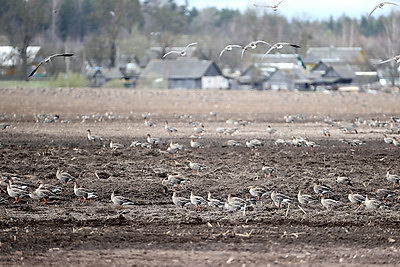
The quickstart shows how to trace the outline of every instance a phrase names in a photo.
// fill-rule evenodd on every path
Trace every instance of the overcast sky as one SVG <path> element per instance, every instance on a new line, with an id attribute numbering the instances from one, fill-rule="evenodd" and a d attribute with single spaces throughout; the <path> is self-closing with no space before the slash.
<path id="1" fill-rule="evenodd" d="M 296 17 L 303 18 L 313 18 L 320 19 L 329 18 L 329 16 L 338 17 L 345 14 L 351 17 L 359 18 L 363 15 L 368 14 L 378 3 L 383 2 L 380 0 L 284 0 L 280 6 L 279 13 L 290 18 Z M 227 8 L 244 10 L 247 8 L 254 8 L 253 3 L 270 5 L 276 4 L 281 0 L 188 0 L 189 6 L 199 8 L 201 8 L 213 6 L 219 8 Z M 400 8 L 392 5 L 387 5 L 382 9 L 376 10 L 373 15 L 377 16 L 389 13 L 392 8 L 397 8 L 400 12 Z M 176 3 L 180 4 L 184 4 L 186 0 L 176 0 Z M 390 2 L 394 2 L 400 4 L 400 0 L 394 0 Z"/>

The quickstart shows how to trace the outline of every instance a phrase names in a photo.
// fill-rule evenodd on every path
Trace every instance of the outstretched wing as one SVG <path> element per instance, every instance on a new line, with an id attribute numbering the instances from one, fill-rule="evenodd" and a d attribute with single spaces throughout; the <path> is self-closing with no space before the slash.
<path id="1" fill-rule="evenodd" d="M 368 19 L 372 14 L 372 13 L 381 5 L 376 5 L 370 13 L 369 12 Z"/>
<path id="2" fill-rule="evenodd" d="M 285 0 L 281 0 L 276 6 L 277 7 Z"/>
<path id="3" fill-rule="evenodd" d="M 389 59 L 382 61 L 378 63 L 375 63 L 375 65 L 378 65 L 387 63 L 394 60 L 394 58 L 390 58 L 392 59 Z"/>
<path id="4" fill-rule="evenodd" d="M 34 75 L 39 68 L 44 62 L 45 61 L 41 61 L 31 72 L 28 76 L 28 78 Z"/>
<path id="5" fill-rule="evenodd" d="M 272 51 L 277 48 L 276 47 L 275 45 L 273 46 L 263 55 L 262 59 Z"/>
<path id="6" fill-rule="evenodd" d="M 179 54 L 182 52 L 176 51 L 169 51 L 171 52 L 167 52 L 167 53 L 163 55 L 163 59 L 164 58 L 169 55 L 172 54 Z"/>
<path id="7" fill-rule="evenodd" d="M 193 46 L 198 44 L 199 43 L 196 42 L 188 44 L 185 48 L 187 49 L 188 47 Z"/>

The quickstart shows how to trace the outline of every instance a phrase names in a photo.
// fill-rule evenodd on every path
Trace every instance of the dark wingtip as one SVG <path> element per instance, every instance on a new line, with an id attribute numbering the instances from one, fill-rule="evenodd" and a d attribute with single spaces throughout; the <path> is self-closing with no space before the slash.
<path id="1" fill-rule="evenodd" d="M 291 44 L 290 46 L 291 46 L 295 48 L 302 48 L 298 45 Z"/>

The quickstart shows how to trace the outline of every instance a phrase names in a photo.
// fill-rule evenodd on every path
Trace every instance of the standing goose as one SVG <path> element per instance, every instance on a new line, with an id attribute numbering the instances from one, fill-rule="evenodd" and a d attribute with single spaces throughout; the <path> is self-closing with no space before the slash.
<path id="1" fill-rule="evenodd" d="M 74 55 L 73 53 L 62 53 L 60 54 L 55 54 L 47 57 L 38 64 L 32 71 L 28 76 L 29 77 L 33 76 L 39 68 L 43 63 L 47 63 L 51 62 L 52 59 L 56 57 L 70 57 Z"/>
<path id="2" fill-rule="evenodd" d="M 251 196 L 255 197 L 259 200 L 260 200 L 265 197 L 269 194 L 269 191 L 268 191 L 264 188 L 256 186 L 250 186 L 249 188 L 249 192 Z"/>
<path id="3" fill-rule="evenodd" d="M 133 205 L 134 203 L 133 201 L 129 199 L 122 196 L 116 195 L 115 194 L 114 190 L 111 195 L 111 200 L 114 204 L 118 206 L 122 206 Z"/>
<path id="4" fill-rule="evenodd" d="M 299 190 L 297 197 L 298 198 L 298 202 L 303 205 L 313 204 L 314 203 L 318 201 L 319 200 L 314 197 L 310 195 L 305 194 L 301 194 L 301 190 Z"/>
<path id="5" fill-rule="evenodd" d="M 94 199 L 98 197 L 93 191 L 87 189 L 82 187 L 78 187 L 77 183 L 75 181 L 74 186 L 74 194 L 78 197 L 80 197 L 80 202 L 84 203 L 88 201 L 86 200 L 93 199 Z"/>
<path id="6" fill-rule="evenodd" d="M 12 180 L 9 180 L 9 182 L 7 186 L 7 192 L 10 197 L 15 198 L 15 203 L 18 203 L 21 198 L 28 196 L 29 193 L 25 190 L 15 187 L 12 186 Z"/>
<path id="7" fill-rule="evenodd" d="M 103 138 L 95 135 L 92 135 L 91 130 L 89 129 L 87 129 L 87 139 L 92 142 L 104 141 L 103 140 Z"/>
<path id="8" fill-rule="evenodd" d="M 182 208 L 187 207 L 190 205 L 191 205 L 191 200 L 187 198 L 183 197 L 178 197 L 176 192 L 173 192 L 172 199 L 173 203 L 177 206 Z"/>
<path id="9" fill-rule="evenodd" d="M 160 141 L 160 139 L 155 137 L 151 137 L 151 135 L 149 134 L 147 134 L 147 141 L 149 144 L 158 145 Z"/>
<path id="10" fill-rule="evenodd" d="M 197 208 L 200 208 L 200 206 L 207 206 L 208 204 L 208 203 L 204 198 L 200 196 L 194 195 L 193 191 L 191 191 L 190 199 L 191 203 Z"/>
<path id="11" fill-rule="evenodd" d="M 400 176 L 398 175 L 390 174 L 388 170 L 386 176 L 387 182 L 388 180 L 391 184 L 392 182 L 393 188 L 395 188 L 395 185 L 400 183 Z"/>
<path id="12" fill-rule="evenodd" d="M 193 162 L 189 160 L 189 165 L 188 165 L 190 169 L 195 170 L 198 172 L 206 169 L 207 167 L 207 166 L 202 164 Z"/>
<path id="13" fill-rule="evenodd" d="M 350 191 L 349 195 L 348 193 L 348 198 L 351 203 L 356 204 L 359 206 L 363 204 L 365 200 L 365 197 L 359 194 L 354 194 L 353 191 Z"/>
<path id="14" fill-rule="evenodd" d="M 340 202 L 332 199 L 328 199 L 324 197 L 322 197 L 321 200 L 321 204 L 328 210 L 330 210 L 340 205 Z"/>
<path id="15" fill-rule="evenodd" d="M 328 194 L 334 191 L 333 190 L 333 189 L 327 186 L 323 185 L 315 184 L 317 185 L 314 185 L 313 189 L 315 193 L 321 195 Z"/>
<path id="16" fill-rule="evenodd" d="M 369 199 L 368 195 L 366 195 L 364 203 L 366 207 L 366 209 L 371 210 L 375 210 L 379 208 L 383 205 L 383 203 L 376 199 Z"/>
<path id="17" fill-rule="evenodd" d="M 274 190 L 271 194 L 271 198 L 277 208 L 279 208 L 284 205 L 286 205 L 292 202 L 291 198 L 283 194 L 278 193 L 275 191 Z"/>
<path id="18" fill-rule="evenodd" d="M 62 169 L 57 169 L 56 175 L 57 179 L 65 184 L 66 184 L 70 181 L 72 181 L 76 179 L 76 178 L 68 173 L 61 170 Z"/>
<path id="19" fill-rule="evenodd" d="M 193 148 L 203 148 L 204 146 L 204 145 L 197 141 L 194 141 L 192 137 L 190 141 L 190 146 Z"/>
<path id="20" fill-rule="evenodd" d="M 165 125 L 164 128 L 167 133 L 174 133 L 178 131 L 176 128 L 172 127 L 171 128 L 168 124 L 168 121 L 165 121 Z"/>

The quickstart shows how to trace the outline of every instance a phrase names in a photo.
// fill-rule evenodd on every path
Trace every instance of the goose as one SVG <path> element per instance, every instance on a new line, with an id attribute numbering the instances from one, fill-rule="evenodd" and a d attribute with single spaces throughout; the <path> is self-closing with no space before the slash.
<path id="1" fill-rule="evenodd" d="M 50 190 L 45 188 L 44 185 L 45 184 L 40 184 L 38 188 L 34 191 L 34 194 L 37 194 L 35 195 L 41 199 L 39 200 L 43 200 L 43 203 L 46 204 L 49 198 L 56 197 L 58 196 L 53 192 Z"/>
<path id="2" fill-rule="evenodd" d="M 222 146 L 223 147 L 234 147 L 239 146 L 242 144 L 238 141 L 234 140 L 228 140 L 224 142 Z"/>
<path id="3" fill-rule="evenodd" d="M 163 59 L 164 58 L 171 54 L 177 54 L 183 57 L 187 55 L 187 49 L 192 46 L 198 45 L 198 43 L 196 42 L 192 43 L 191 43 L 185 46 L 184 49 L 177 51 L 178 50 L 173 50 L 168 52 L 163 55 Z"/>
<path id="4" fill-rule="evenodd" d="M 277 193 L 276 191 L 272 191 L 271 196 L 270 196 L 276 207 L 279 208 L 284 205 L 286 205 L 292 202 L 291 198 L 283 194 Z"/>
<path id="5" fill-rule="evenodd" d="M 197 208 L 200 208 L 200 206 L 207 206 L 208 204 L 208 203 L 204 198 L 200 196 L 194 195 L 193 191 L 191 191 L 190 198 L 191 203 Z"/>
<path id="6" fill-rule="evenodd" d="M 33 76 L 39 68 L 43 63 L 50 63 L 53 58 L 58 57 L 71 57 L 75 54 L 71 53 L 59 53 L 47 57 L 41 61 L 39 63 L 31 72 L 28 76 L 29 77 Z"/>
<path id="7" fill-rule="evenodd" d="M 194 141 L 192 137 L 190 141 L 190 146 L 193 148 L 203 148 L 204 146 L 204 145 L 197 141 Z"/>
<path id="8" fill-rule="evenodd" d="M 398 4 L 391 2 L 382 2 L 380 3 L 374 7 L 370 13 L 369 12 L 368 19 L 372 14 L 373 12 L 379 8 L 381 9 L 386 5 L 394 5 L 399 6 Z"/>
<path id="9" fill-rule="evenodd" d="M 148 121 L 146 117 L 144 120 L 144 122 L 145 126 L 150 127 L 155 127 L 156 125 L 156 124 L 149 120 Z"/>
<path id="10" fill-rule="evenodd" d="M 366 209 L 371 210 L 375 210 L 381 207 L 382 205 L 383 207 L 383 203 L 376 199 L 369 199 L 368 195 L 366 195 L 365 199 L 364 204 L 366 207 Z"/>
<path id="11" fill-rule="evenodd" d="M 57 179 L 65 184 L 66 184 L 70 181 L 72 181 L 76 179 L 76 178 L 68 173 L 61 170 L 62 169 L 57 169 L 56 175 Z"/>
<path id="12" fill-rule="evenodd" d="M 385 137 L 383 139 L 386 144 L 393 144 L 394 139 L 390 137 L 389 138 L 386 134 L 382 135 Z"/>
<path id="13" fill-rule="evenodd" d="M 9 180 L 9 182 L 7 186 L 7 192 L 9 196 L 15 198 L 15 203 L 18 203 L 21 198 L 28 196 L 28 192 L 25 190 L 15 187 L 12 186 L 12 180 Z"/>
<path id="14" fill-rule="evenodd" d="M 354 194 L 353 191 L 350 191 L 349 195 L 348 193 L 348 198 L 351 203 L 356 204 L 360 206 L 365 201 L 365 197 L 359 194 Z"/>
<path id="15" fill-rule="evenodd" d="M 244 205 L 245 203 L 246 205 L 246 200 L 243 199 L 238 197 L 233 197 L 230 193 L 227 198 L 227 202 L 233 204 L 238 204 L 240 203 Z"/>
<path id="16" fill-rule="evenodd" d="M 237 202 L 233 202 L 225 201 L 224 206 L 225 209 L 229 211 L 237 211 L 245 208 L 246 207 L 246 203 Z"/>
<path id="17" fill-rule="evenodd" d="M 391 190 L 383 189 L 376 189 L 376 193 L 379 197 L 383 198 L 384 202 L 386 202 L 388 198 L 389 198 L 395 195 L 395 192 Z"/>
<path id="18" fill-rule="evenodd" d="M 264 188 L 256 186 L 250 186 L 249 188 L 249 192 L 251 196 L 255 197 L 259 200 L 260 200 L 265 197 L 269 194 L 269 191 L 268 191 Z"/>
<path id="19" fill-rule="evenodd" d="M 274 5 L 263 5 L 253 4 L 254 6 L 259 7 L 264 7 L 271 8 L 272 10 L 276 12 L 277 11 L 279 6 L 284 0 L 281 0 L 278 4 Z"/>
<path id="20" fill-rule="evenodd" d="M 391 184 L 392 182 L 393 188 L 395 188 L 395 185 L 400 183 L 400 176 L 398 175 L 390 174 L 389 171 L 387 171 L 386 176 L 387 182 L 388 180 Z"/>
<path id="21" fill-rule="evenodd" d="M 110 138 L 110 142 L 109 145 L 112 150 L 115 150 L 123 148 L 125 146 L 122 144 L 113 142 Z"/>
<path id="22" fill-rule="evenodd" d="M 190 183 L 190 180 L 186 179 L 181 175 L 179 174 L 174 174 L 176 175 L 169 174 L 167 177 L 162 180 L 162 185 L 168 187 L 168 186 L 173 187 L 178 187 L 181 185 L 188 183 Z"/>
<path id="23" fill-rule="evenodd" d="M 261 171 L 263 174 L 264 172 L 265 177 L 269 177 L 277 170 L 273 167 L 269 166 L 262 166 Z"/>
<path id="24" fill-rule="evenodd" d="M 328 136 L 330 136 L 330 132 L 328 128 L 324 127 L 322 130 L 324 136 L 330 137 Z"/>
<path id="25" fill-rule="evenodd" d="M 149 134 L 147 134 L 147 141 L 149 144 L 158 145 L 160 141 L 160 139 L 155 137 L 151 137 L 151 135 Z"/>
<path id="26" fill-rule="evenodd" d="M 111 201 L 117 206 L 122 206 L 133 205 L 134 203 L 133 201 L 129 199 L 119 195 L 115 195 L 115 194 L 114 190 L 111 195 Z"/>
<path id="27" fill-rule="evenodd" d="M 172 197 L 172 202 L 177 206 L 182 208 L 187 207 L 191 205 L 191 200 L 187 198 L 183 197 L 178 197 L 176 192 L 174 190 Z"/>
<path id="28" fill-rule="evenodd" d="M 310 195 L 304 194 L 301 193 L 301 190 L 299 190 L 297 197 L 299 203 L 303 205 L 312 204 L 318 201 L 318 199 Z"/>
<path id="29" fill-rule="evenodd" d="M 275 49 L 279 50 L 286 46 L 290 46 L 296 48 L 302 48 L 298 45 L 289 43 L 290 42 L 278 42 L 271 46 L 263 56 L 262 58 L 264 58 L 266 56 Z"/>
<path id="30" fill-rule="evenodd" d="M 90 199 L 94 199 L 98 197 L 93 191 L 87 189 L 82 187 L 78 187 L 77 183 L 75 181 L 74 186 L 74 194 L 78 197 L 80 197 L 80 202 L 84 203 L 85 202 Z"/>
<path id="31" fill-rule="evenodd" d="M 198 163 L 193 162 L 189 160 L 189 165 L 188 165 L 190 169 L 195 170 L 198 172 L 203 170 L 207 168 L 206 165 L 205 165 Z"/>
<path id="32" fill-rule="evenodd" d="M 46 184 L 42 182 L 44 181 L 39 181 L 38 183 L 40 188 L 42 188 L 50 191 L 55 194 L 58 194 L 62 192 L 62 189 L 59 187 L 49 184 Z"/>
<path id="33" fill-rule="evenodd" d="M 167 133 L 174 133 L 178 131 L 176 128 L 172 127 L 171 128 L 168 124 L 168 121 L 165 121 L 165 125 L 164 128 L 166 132 L 167 130 Z"/>
<path id="34" fill-rule="evenodd" d="M 206 132 L 204 128 L 204 125 L 201 124 L 200 126 L 194 126 L 193 131 L 194 133 L 199 134 L 204 134 L 202 133 Z"/>
<path id="35" fill-rule="evenodd" d="M 247 141 L 246 139 L 246 143 L 245 143 L 248 148 L 252 149 L 256 149 L 262 146 L 263 146 L 263 144 L 260 140 L 256 139 L 254 139 Z"/>
<path id="36" fill-rule="evenodd" d="M 225 47 L 225 48 L 221 50 L 221 51 L 219 55 L 219 59 L 221 58 L 224 53 L 228 51 L 232 51 L 235 48 L 243 49 L 243 47 L 239 45 L 234 44 L 230 44 L 226 46 Z"/>
<path id="37" fill-rule="evenodd" d="M 317 185 L 314 185 L 313 189 L 316 194 L 322 195 L 327 194 L 333 192 L 333 189 L 327 186 L 323 185 L 315 184 Z"/>
<path id="38" fill-rule="evenodd" d="M 343 176 L 339 176 L 336 178 L 336 182 L 340 184 L 345 184 L 352 185 L 351 180 L 351 178 Z"/>
<path id="39" fill-rule="evenodd" d="M 222 208 L 224 206 L 224 202 L 222 202 L 222 201 L 218 199 L 212 198 L 212 196 L 211 192 L 208 192 L 207 200 L 208 202 L 208 206 L 211 207 Z"/>
<path id="40" fill-rule="evenodd" d="M 167 152 L 172 154 L 176 154 L 177 153 L 183 149 L 183 146 L 178 143 L 174 143 L 171 139 L 168 149 L 167 147 Z"/>
<path id="41" fill-rule="evenodd" d="M 261 40 L 256 40 L 258 41 L 253 41 L 248 44 L 247 45 L 243 47 L 241 55 L 242 60 L 244 56 L 244 55 L 247 50 L 252 49 L 252 50 L 256 49 L 258 44 L 262 44 L 270 46 L 272 45 L 266 42 Z"/>
<path id="42" fill-rule="evenodd" d="M 92 142 L 103 141 L 103 138 L 95 135 L 92 135 L 91 130 L 89 129 L 87 129 L 87 139 Z"/>
<path id="43" fill-rule="evenodd" d="M 273 128 L 269 125 L 267 126 L 267 130 L 266 130 L 268 134 L 272 134 L 276 133 L 277 130 Z"/>
<path id="44" fill-rule="evenodd" d="M 331 209 L 336 207 L 340 205 L 340 202 L 332 199 L 328 199 L 324 197 L 321 198 L 321 203 L 327 210 L 331 210 Z"/>

